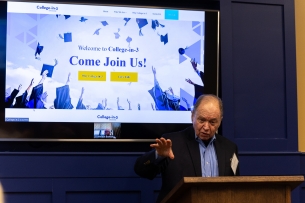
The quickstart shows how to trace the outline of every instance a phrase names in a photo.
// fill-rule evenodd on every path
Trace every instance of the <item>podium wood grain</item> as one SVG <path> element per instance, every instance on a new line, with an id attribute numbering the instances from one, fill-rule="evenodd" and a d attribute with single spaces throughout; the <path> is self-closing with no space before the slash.
<path id="1" fill-rule="evenodd" d="M 200 177 L 184 177 L 163 200 L 162 203 L 250 203 L 291 203 L 291 191 L 305 180 L 303 176 L 240 176 L 238 177 L 212 177 L 208 178 Z"/>

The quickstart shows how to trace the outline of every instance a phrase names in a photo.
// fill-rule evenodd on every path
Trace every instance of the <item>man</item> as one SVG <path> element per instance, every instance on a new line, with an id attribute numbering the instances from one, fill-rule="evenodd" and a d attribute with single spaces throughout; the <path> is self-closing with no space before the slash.
<path id="1" fill-rule="evenodd" d="M 216 133 L 221 123 L 223 115 L 222 104 L 221 100 L 216 95 L 201 95 L 198 99 L 192 111 L 191 118 L 193 125 L 185 130 L 178 132 L 166 134 L 160 139 L 156 139 L 156 143 L 150 145 L 154 150 L 145 154 L 137 159 L 134 168 L 136 173 L 143 178 L 153 179 L 157 174 L 162 173 L 162 186 L 157 201 L 160 202 L 173 188 L 183 177 L 190 177 L 201 176 L 205 177 L 216 176 L 228 176 L 239 175 L 239 171 L 238 163 L 237 155 L 238 151 L 236 145 L 227 139 L 217 134 Z"/>

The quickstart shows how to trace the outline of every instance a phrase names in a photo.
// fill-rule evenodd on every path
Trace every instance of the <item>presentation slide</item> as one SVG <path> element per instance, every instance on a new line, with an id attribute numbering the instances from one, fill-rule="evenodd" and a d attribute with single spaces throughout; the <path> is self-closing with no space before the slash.
<path id="1" fill-rule="evenodd" d="M 116 122 L 161 123 L 191 123 L 191 110 L 197 98 L 203 93 L 204 57 L 204 28 L 205 16 L 203 11 L 197 11 L 145 8 L 39 3 L 8 2 L 7 29 L 5 117 L 6 122 Z"/>

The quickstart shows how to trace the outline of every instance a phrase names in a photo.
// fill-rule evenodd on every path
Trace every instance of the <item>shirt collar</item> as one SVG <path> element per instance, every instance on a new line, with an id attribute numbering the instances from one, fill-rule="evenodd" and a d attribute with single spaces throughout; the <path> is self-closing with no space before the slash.
<path id="1" fill-rule="evenodd" d="M 198 142 L 203 144 L 203 142 L 195 133 L 195 140 Z M 215 141 L 216 139 L 215 133 L 214 135 L 208 145 L 209 145 Z"/>

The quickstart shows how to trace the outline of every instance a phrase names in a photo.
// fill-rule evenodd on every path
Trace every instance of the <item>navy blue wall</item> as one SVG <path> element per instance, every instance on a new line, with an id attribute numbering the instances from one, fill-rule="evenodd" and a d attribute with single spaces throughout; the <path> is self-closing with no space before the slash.
<path id="1" fill-rule="evenodd" d="M 161 182 L 160 176 L 152 181 L 140 178 L 134 173 L 133 168 L 134 161 L 142 153 L 37 153 L 20 153 L 4 152 L 0 154 L 0 179 L 5 191 L 5 199 L 6 203 L 30 203 L 34 202 L 45 203 L 80 203 L 87 202 L 94 203 L 101 202 L 114 203 L 118 202 L 137 203 L 151 203 L 155 202 Z M 242 175 L 295 175 L 304 174 L 305 168 L 305 154 L 295 153 L 244 153 L 240 153 L 240 166 Z M 305 184 L 303 184 L 292 192 L 292 203 L 298 203 L 305 202 Z"/>
<path id="2" fill-rule="evenodd" d="M 219 8 L 220 12 L 220 36 L 221 94 L 224 104 L 224 117 L 221 133 L 238 144 L 240 152 L 241 175 L 305 175 L 305 154 L 298 153 L 297 108 L 296 81 L 296 66 L 294 12 L 294 0 L 235 0 L 205 1 L 190 0 L 186 2 L 178 1 L 146 1 L 146 5 L 163 5 Z M 117 153 L 67 152 L 0 152 L 0 180 L 4 188 L 7 203 L 24 202 L 48 202 L 56 203 L 83 202 L 129 202 L 154 203 L 160 187 L 160 178 L 150 181 L 139 178 L 133 171 L 134 160 L 142 153 L 121 152 Z M 297 203 L 305 202 L 305 183 L 293 191 L 292 202 Z M 132 5 L 136 2 L 127 1 Z"/>

